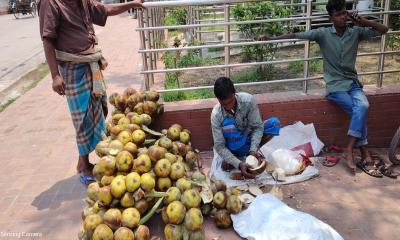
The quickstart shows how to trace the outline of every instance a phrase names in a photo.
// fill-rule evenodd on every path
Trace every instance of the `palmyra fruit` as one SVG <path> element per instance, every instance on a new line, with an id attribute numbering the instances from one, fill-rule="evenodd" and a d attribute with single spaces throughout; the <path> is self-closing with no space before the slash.
<path id="1" fill-rule="evenodd" d="M 242 208 L 242 203 L 238 195 L 230 195 L 227 200 L 227 202 L 226 207 L 228 211 L 232 214 L 236 214 L 240 212 Z"/>
<path id="2" fill-rule="evenodd" d="M 133 165 L 133 157 L 131 153 L 127 151 L 124 150 L 119 153 L 118 154 L 116 157 L 116 166 L 119 172 L 120 171 L 127 172 L 131 170 Z"/>
<path id="3" fill-rule="evenodd" d="M 116 176 L 112 181 L 110 185 L 111 191 L 112 196 L 115 198 L 119 199 L 123 196 L 126 191 L 125 179 L 121 176 Z"/>
<path id="4" fill-rule="evenodd" d="M 94 231 L 93 236 L 92 234 L 92 239 L 95 240 L 113 240 L 113 233 L 112 229 L 105 224 L 99 224 Z"/>
<path id="5" fill-rule="evenodd" d="M 104 223 L 114 231 L 118 229 L 121 225 L 121 223 L 122 215 L 120 210 L 115 208 L 110 208 L 110 209 L 106 211 L 103 217 L 104 221 Z"/>
<path id="6" fill-rule="evenodd" d="M 145 174 L 141 175 L 141 187 L 144 191 L 148 192 L 154 189 L 155 185 L 155 180 L 151 174 L 149 173 L 143 173 Z"/>
<path id="7" fill-rule="evenodd" d="M 138 156 L 137 159 L 134 160 L 134 166 L 137 172 L 140 174 L 149 172 L 151 169 L 152 165 L 150 157 L 146 154 L 142 154 Z"/>
<path id="8" fill-rule="evenodd" d="M 168 177 L 171 171 L 171 164 L 169 160 L 164 158 L 159 160 L 158 160 L 156 164 L 155 163 L 154 171 L 156 176 L 159 177 Z"/>
<path id="9" fill-rule="evenodd" d="M 134 228 L 138 226 L 140 219 L 140 215 L 139 211 L 135 208 L 127 208 L 122 212 L 122 216 L 121 220 L 122 226 L 130 228 Z"/>
<path id="10" fill-rule="evenodd" d="M 213 200 L 213 204 L 216 208 L 220 209 L 225 208 L 227 199 L 227 196 L 225 192 L 221 191 L 217 192 L 214 196 Z"/>
<path id="11" fill-rule="evenodd" d="M 146 225 L 139 225 L 135 232 L 135 240 L 149 240 L 150 238 L 150 231 Z"/>
<path id="12" fill-rule="evenodd" d="M 190 208 L 195 208 L 199 207 L 201 202 L 201 198 L 199 192 L 195 189 L 188 189 L 190 190 L 186 190 L 182 195 L 181 200 L 184 205 L 189 209 Z"/>
<path id="13" fill-rule="evenodd" d="M 97 214 L 91 214 L 86 217 L 83 224 L 84 229 L 88 234 L 92 235 L 97 226 L 101 224 L 103 221 L 102 217 Z"/>
<path id="14" fill-rule="evenodd" d="M 140 186 L 140 175 L 136 172 L 131 172 L 126 176 L 125 181 L 126 188 L 128 192 L 132 192 L 132 193 L 136 191 Z"/>
<path id="15" fill-rule="evenodd" d="M 229 212 L 225 209 L 221 209 L 219 210 L 218 210 L 214 217 L 215 222 L 217 227 L 222 228 L 229 228 L 232 224 L 232 223 Z"/>
<path id="16" fill-rule="evenodd" d="M 168 222 L 172 223 L 173 224 L 180 224 L 183 220 L 185 216 L 186 210 L 184 205 L 179 201 L 174 201 L 170 203 L 167 208 L 167 212 Z"/>
<path id="17" fill-rule="evenodd" d="M 181 225 L 167 224 L 164 229 L 164 233 L 166 240 L 182 240 L 183 238 L 183 230 Z"/>
<path id="18" fill-rule="evenodd" d="M 160 177 L 162 178 L 158 178 L 157 183 L 157 189 L 164 192 L 168 190 L 172 185 L 171 179 L 168 177 Z"/>
<path id="19" fill-rule="evenodd" d="M 200 209 L 196 208 L 190 208 L 186 213 L 184 221 L 185 227 L 190 230 L 193 231 L 202 229 L 203 221 L 203 217 L 201 212 Z"/>
<path id="20" fill-rule="evenodd" d="M 181 196 L 181 194 L 180 190 L 176 187 L 171 187 L 167 190 L 166 194 L 167 194 L 164 199 L 164 204 L 168 205 L 170 203 L 177 200 L 180 200 Z"/>
<path id="21" fill-rule="evenodd" d="M 183 177 L 185 174 L 185 168 L 182 162 L 176 162 L 171 165 L 171 170 L 170 177 L 172 180 L 176 180 Z"/>
<path id="22" fill-rule="evenodd" d="M 125 227 L 121 227 L 117 229 L 114 234 L 114 240 L 134 240 L 134 234 L 132 230 L 128 228 Z"/>

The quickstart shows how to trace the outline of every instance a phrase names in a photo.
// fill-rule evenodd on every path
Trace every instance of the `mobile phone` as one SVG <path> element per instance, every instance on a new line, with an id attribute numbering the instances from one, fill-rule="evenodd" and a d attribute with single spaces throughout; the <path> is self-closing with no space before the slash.
<path id="1" fill-rule="evenodd" d="M 357 20 L 353 15 L 351 12 L 347 12 L 348 17 L 355 21 L 357 21 Z"/>

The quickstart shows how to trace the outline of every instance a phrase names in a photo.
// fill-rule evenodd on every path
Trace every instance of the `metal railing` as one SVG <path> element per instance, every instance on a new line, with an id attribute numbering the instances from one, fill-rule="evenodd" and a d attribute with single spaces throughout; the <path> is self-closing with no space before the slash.
<path id="1" fill-rule="evenodd" d="M 145 88 L 149 90 L 154 83 L 154 74 L 161 74 L 214 69 L 225 69 L 225 76 L 230 76 L 230 70 L 237 67 L 252 66 L 258 66 L 270 64 L 291 63 L 289 62 L 303 61 L 303 77 L 299 78 L 239 83 L 234 85 L 241 86 L 293 82 L 302 82 L 302 89 L 304 93 L 308 93 L 308 81 L 317 80 L 324 78 L 321 76 L 309 76 L 309 62 L 313 60 L 323 59 L 320 57 L 310 57 L 310 41 L 295 39 L 267 41 L 248 41 L 240 39 L 240 43 L 231 41 L 232 26 L 244 24 L 256 24 L 287 21 L 296 22 L 302 21 L 305 25 L 305 30 L 310 30 L 314 25 L 313 20 L 320 19 L 327 16 L 327 12 L 319 12 L 317 16 L 312 12 L 313 6 L 325 4 L 320 2 L 316 3 L 309 0 L 304 3 L 296 3 L 292 0 L 283 5 L 300 7 L 303 12 L 300 16 L 286 18 L 270 19 L 263 19 L 248 21 L 233 21 L 230 16 L 230 8 L 236 4 L 247 2 L 256 2 L 257 0 L 183 0 L 179 1 L 152 1 L 144 3 L 146 9 L 138 12 L 139 26 L 136 31 L 139 31 L 141 42 L 141 48 L 139 52 L 142 56 L 142 63 L 143 68 L 141 72 L 144 76 Z M 304 54 L 303 58 L 279 60 L 257 62 L 235 63 L 231 63 L 231 48 L 236 47 L 249 46 L 270 43 L 292 43 L 295 42 L 304 44 Z M 160 53 L 175 51 L 180 51 L 204 49 L 209 49 L 211 48 L 224 48 L 224 64 L 220 64 L 209 66 L 174 68 L 158 68 L 157 63 L 161 56 Z M 162 42 L 166 40 L 166 30 L 174 30 L 183 29 L 201 42 L 202 36 L 206 31 L 201 30 L 207 27 L 219 27 L 223 27 L 223 30 L 216 30 L 224 33 L 224 37 L 223 42 L 216 44 L 209 44 L 210 42 L 197 46 L 173 47 L 163 46 Z M 391 73 L 400 72 L 400 69 L 388 70 L 384 69 L 386 55 L 400 54 L 400 51 L 386 51 L 386 35 L 382 35 L 380 42 L 380 47 L 379 51 L 364 53 L 358 53 L 358 56 L 379 56 L 378 65 L 376 71 L 360 72 L 359 75 L 366 75 L 377 74 L 377 79 L 376 86 L 382 88 L 384 74 Z M 186 25 L 165 26 L 164 22 L 167 8 L 178 7 L 187 7 L 188 16 Z M 379 16 L 378 20 L 387 25 L 390 14 L 399 14 L 400 10 L 394 11 L 390 11 L 390 0 L 381 0 L 381 5 L 376 12 L 360 13 L 360 15 Z M 198 87 L 187 87 L 176 89 L 168 89 L 156 90 L 160 92 L 171 92 L 210 89 L 214 86 L 200 86 Z M 214 15 L 214 18 L 204 22 L 201 18 L 203 12 L 207 12 L 208 15 Z M 223 19 L 216 19 L 216 14 L 225 16 Z M 391 31 L 387 34 L 399 34 L 400 31 Z"/>

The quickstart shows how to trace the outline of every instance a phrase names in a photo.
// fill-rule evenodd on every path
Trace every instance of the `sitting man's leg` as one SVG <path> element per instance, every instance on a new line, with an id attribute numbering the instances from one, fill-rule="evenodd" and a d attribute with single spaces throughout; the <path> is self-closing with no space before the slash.
<path id="1" fill-rule="evenodd" d="M 361 115 L 353 115 L 353 100 L 351 95 L 349 90 L 349 92 L 340 91 L 342 92 L 336 92 L 330 93 L 327 97 L 327 99 L 335 103 L 351 117 L 350 125 L 349 127 L 348 134 L 349 138 L 347 146 L 345 152 L 346 163 L 348 167 L 349 167 L 351 171 L 355 172 L 356 166 L 354 162 L 353 155 L 353 150 L 356 143 L 357 139 L 361 137 L 360 127 L 356 125 L 357 119 Z"/>
<path id="2" fill-rule="evenodd" d="M 350 124 L 348 132 L 349 140 L 346 150 L 346 162 L 349 168 L 353 171 L 355 171 L 355 165 L 353 157 L 353 150 L 355 146 L 360 147 L 363 160 L 369 166 L 373 166 L 373 163 L 369 154 L 365 147 L 367 143 L 367 120 L 369 104 L 368 100 L 365 94 L 361 88 L 354 84 L 349 92 L 340 92 L 330 93 L 326 98 L 336 103 L 351 117 Z"/>
<path id="3" fill-rule="evenodd" d="M 264 132 L 260 145 L 261 146 L 268 142 L 268 141 L 272 139 L 273 136 L 277 136 L 279 135 L 280 127 L 280 123 L 279 118 L 275 117 L 272 117 L 264 121 Z"/>

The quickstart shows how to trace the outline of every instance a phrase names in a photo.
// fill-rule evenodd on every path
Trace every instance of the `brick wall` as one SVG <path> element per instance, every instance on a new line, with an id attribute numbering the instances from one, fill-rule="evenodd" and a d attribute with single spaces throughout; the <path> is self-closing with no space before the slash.
<path id="1" fill-rule="evenodd" d="M 255 95 L 263 118 L 266 119 L 271 116 L 280 117 L 282 125 L 287 125 L 297 121 L 301 121 L 306 124 L 309 123 L 314 123 L 319 138 L 326 144 L 334 144 L 344 146 L 347 142 L 346 134 L 349 120 L 348 116 L 339 108 L 334 104 L 327 101 L 324 97 L 324 92 L 320 91 L 315 91 L 308 95 L 304 95 L 299 92 L 291 92 L 267 94 Z M 369 142 L 371 146 L 380 147 L 387 147 L 395 131 L 400 124 L 400 85 L 388 85 L 381 89 L 377 89 L 373 86 L 364 87 L 370 103 L 369 116 L 368 118 Z M 217 102 L 215 98 L 214 99 L 199 100 L 170 103 L 165 103 L 165 112 L 161 118 L 156 122 L 153 128 L 157 129 L 166 128 L 174 123 L 178 123 L 189 129 L 192 133 L 192 142 L 195 147 L 204 150 L 211 149 L 213 145 L 210 124 L 210 116 L 212 108 Z"/>

